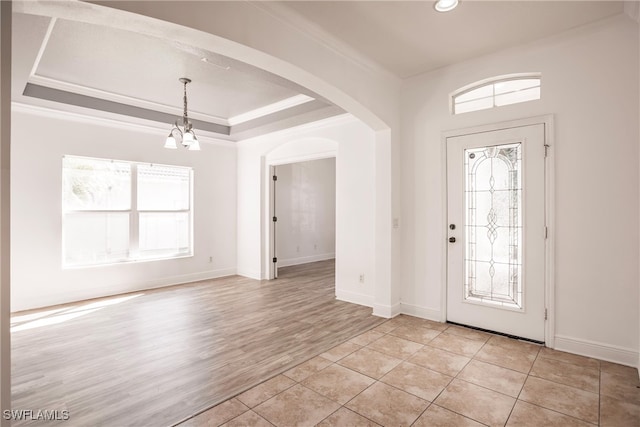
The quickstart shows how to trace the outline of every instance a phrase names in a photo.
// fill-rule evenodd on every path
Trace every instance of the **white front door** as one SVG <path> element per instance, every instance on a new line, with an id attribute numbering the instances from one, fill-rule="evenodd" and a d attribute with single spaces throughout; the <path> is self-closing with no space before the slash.
<path id="1" fill-rule="evenodd" d="M 539 341 L 544 341 L 545 303 L 545 196 L 544 192 L 545 154 L 545 134 L 544 123 L 483 132 L 447 138 L 448 236 L 447 320 L 453 322 Z"/>

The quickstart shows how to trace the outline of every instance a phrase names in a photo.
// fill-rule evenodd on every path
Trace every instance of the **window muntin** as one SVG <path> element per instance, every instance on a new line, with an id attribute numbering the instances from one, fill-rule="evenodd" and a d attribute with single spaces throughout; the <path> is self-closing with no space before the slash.
<path id="1" fill-rule="evenodd" d="M 192 255 L 192 190 L 193 173 L 191 168 L 69 156 L 64 156 L 63 161 L 63 187 L 62 191 L 63 227 L 63 267 L 87 266 L 141 260 L 162 259 Z"/>
<path id="2" fill-rule="evenodd" d="M 512 78 L 500 78 L 474 86 L 468 89 L 461 90 L 452 95 L 453 114 L 459 114 L 467 112 L 476 111 L 507 105 L 540 99 L 541 95 L 541 80 L 539 76 L 523 76 Z"/>

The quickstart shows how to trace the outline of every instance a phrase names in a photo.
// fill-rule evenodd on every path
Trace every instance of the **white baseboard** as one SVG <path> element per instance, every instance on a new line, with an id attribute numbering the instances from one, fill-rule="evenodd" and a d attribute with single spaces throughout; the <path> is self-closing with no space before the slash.
<path id="1" fill-rule="evenodd" d="M 11 311 L 15 312 L 47 307 L 51 306 L 72 303 L 97 298 L 102 298 L 129 293 L 161 288 L 171 286 L 235 275 L 237 270 L 234 268 L 229 268 L 167 277 L 145 281 L 115 284 L 106 288 L 94 289 L 89 293 L 68 292 L 64 293 L 33 295 L 28 297 L 28 301 L 12 301 Z"/>
<path id="2" fill-rule="evenodd" d="M 347 302 L 365 306 L 368 307 L 373 307 L 373 297 L 369 295 L 363 294 L 342 290 L 336 289 L 336 299 Z"/>
<path id="3" fill-rule="evenodd" d="M 639 355 L 637 350 L 586 340 L 559 335 L 555 335 L 555 349 L 589 357 L 600 359 L 628 366 L 640 368 L 638 365 L 639 361 Z"/>
<path id="4" fill-rule="evenodd" d="M 152 280 L 153 281 L 142 282 L 141 286 L 145 289 L 150 289 L 182 284 L 204 280 L 208 280 L 228 276 L 236 275 L 236 268 L 229 268 L 227 269 L 211 270 L 209 271 L 187 274 Z"/>
<path id="5" fill-rule="evenodd" d="M 241 276 L 256 280 L 262 280 L 262 273 L 258 270 L 247 270 L 239 269 L 236 274 L 240 276 Z"/>
<path id="6" fill-rule="evenodd" d="M 400 303 L 400 310 L 402 314 L 410 315 L 421 318 L 438 322 L 442 322 L 442 314 L 440 310 L 433 309 L 414 305 L 404 303 Z"/>
<path id="7" fill-rule="evenodd" d="M 335 252 L 333 253 L 329 253 L 302 257 L 286 259 L 278 259 L 278 267 L 284 267 L 303 264 L 314 262 L 327 260 L 335 258 Z"/>
<path id="8" fill-rule="evenodd" d="M 385 318 L 392 318 L 396 316 L 401 313 L 400 306 L 399 302 L 395 304 L 389 305 L 373 304 L 373 315 Z"/>

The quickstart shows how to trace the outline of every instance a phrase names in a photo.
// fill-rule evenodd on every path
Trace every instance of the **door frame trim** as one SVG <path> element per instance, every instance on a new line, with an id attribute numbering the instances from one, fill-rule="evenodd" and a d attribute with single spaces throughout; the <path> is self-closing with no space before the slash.
<path id="1" fill-rule="evenodd" d="M 441 276 L 444 280 L 441 286 L 441 321 L 446 323 L 447 319 L 448 252 L 447 247 L 448 193 L 447 158 L 447 138 L 494 131 L 539 124 L 544 124 L 545 142 L 548 148 L 544 163 L 545 219 L 548 234 L 545 243 L 544 299 L 547 316 L 544 327 L 545 335 L 545 346 L 555 348 L 555 209 L 555 161 L 554 157 L 555 147 L 555 131 L 553 114 L 526 118 L 445 131 L 441 135 L 442 158 L 441 160 L 444 173 L 442 188 L 442 203 L 441 246 L 445 260 L 441 268 Z"/>
<path id="2" fill-rule="evenodd" d="M 267 247 L 261 246 L 262 256 L 264 265 L 261 266 L 262 274 L 262 279 L 271 280 L 276 279 L 276 267 L 271 260 L 277 255 L 274 250 L 274 242 L 276 231 L 272 219 L 274 215 L 273 208 L 275 205 L 275 200 L 272 182 L 273 168 L 279 166 L 317 160 L 329 159 L 331 158 L 335 159 L 336 165 L 336 185 L 337 187 L 338 163 L 338 151 L 335 149 L 314 153 L 290 156 L 285 158 L 270 159 L 268 155 L 262 157 L 263 173 L 263 189 L 265 196 L 262 202 L 263 214 L 262 220 L 264 229 L 266 232 L 264 237 Z M 337 192 L 335 196 L 337 199 Z"/>

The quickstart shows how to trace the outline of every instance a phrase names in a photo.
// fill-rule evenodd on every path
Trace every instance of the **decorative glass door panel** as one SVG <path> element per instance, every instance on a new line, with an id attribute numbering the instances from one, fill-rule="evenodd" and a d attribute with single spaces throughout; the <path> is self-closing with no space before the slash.
<path id="1" fill-rule="evenodd" d="M 545 179 L 545 124 L 536 124 L 472 133 L 463 133 L 447 138 L 447 287 L 446 302 L 447 320 L 453 322 L 540 341 L 544 341 L 545 211 L 544 183 Z"/>
<path id="2" fill-rule="evenodd" d="M 522 199 L 521 174 L 522 154 L 521 143 L 464 149 L 465 203 L 465 274 L 464 297 L 467 301 L 521 309 L 523 296 L 522 277 Z"/>

